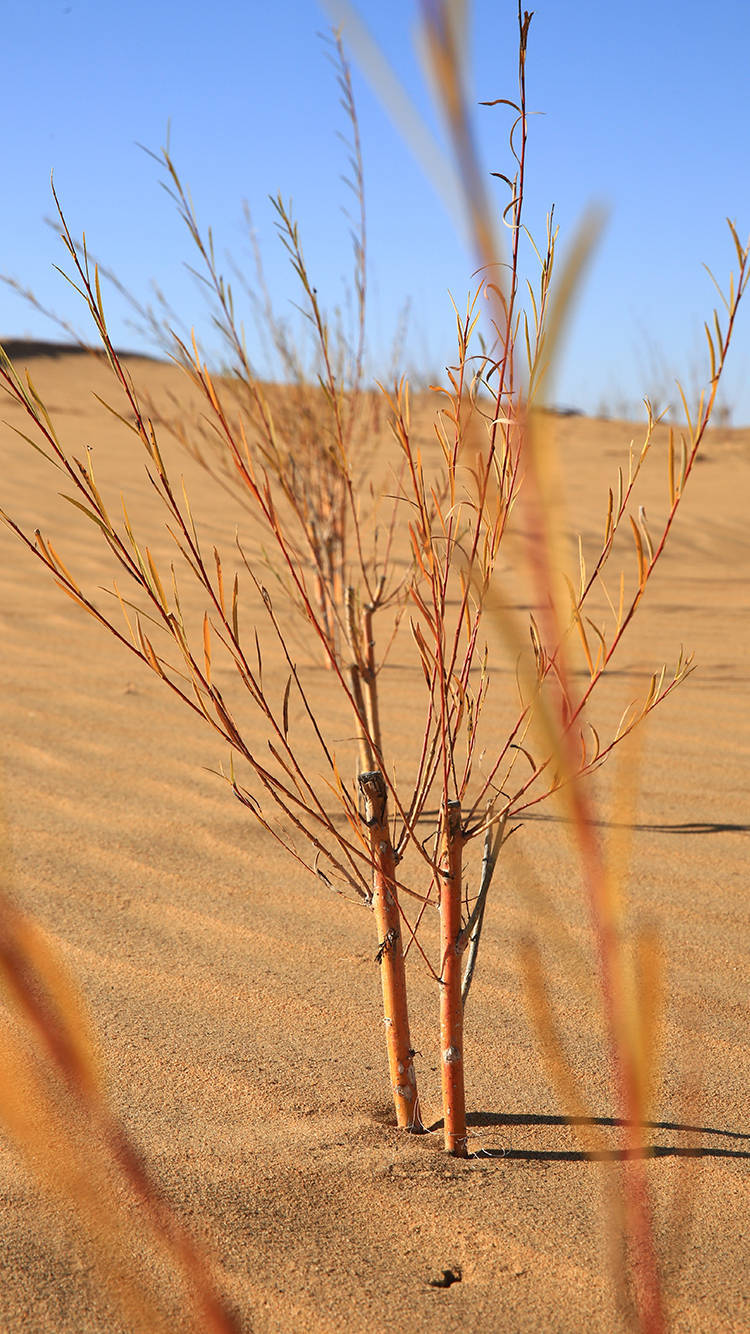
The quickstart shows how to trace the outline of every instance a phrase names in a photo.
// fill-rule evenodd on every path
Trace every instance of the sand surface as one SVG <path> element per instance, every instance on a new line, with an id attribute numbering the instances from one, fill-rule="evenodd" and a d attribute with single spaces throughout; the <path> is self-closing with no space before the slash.
<path id="1" fill-rule="evenodd" d="M 295 866 L 208 770 L 228 759 L 220 744 L 158 681 L 65 597 L 5 528 L 0 533 L 2 792 L 16 897 L 43 925 L 77 980 L 97 1028 L 112 1103 L 179 1214 L 214 1255 L 216 1277 L 247 1328 L 265 1334 L 294 1331 L 575 1332 L 625 1329 L 615 1303 L 609 1221 L 622 1164 L 588 1162 L 552 1089 L 521 991 L 517 941 L 529 927 L 541 942 L 565 1037 L 591 1110 L 614 1148 L 618 1143 L 593 980 L 571 963 L 570 940 L 591 963 L 586 907 L 561 811 L 545 806 L 516 836 L 518 849 L 497 878 L 467 1020 L 467 1090 L 474 1156 L 461 1163 L 444 1156 L 440 1130 L 422 1138 L 397 1133 L 392 1124 L 372 915 L 329 894 Z M 662 1067 L 651 1125 L 643 1130 L 672 1330 L 711 1333 L 750 1330 L 748 927 L 750 568 L 750 431 L 715 432 L 695 473 L 671 545 L 612 678 L 612 699 L 622 707 L 682 644 L 695 650 L 698 669 L 647 723 L 641 752 L 640 791 L 630 834 L 628 887 L 635 919 L 657 927 L 668 968 Z M 0 1134 L 0 1329 L 9 1334 L 83 1334 L 125 1330 L 101 1288 L 85 1241 L 47 1199 Z M 94 446 L 98 483 L 110 499 L 122 489 L 159 556 L 169 549 L 138 445 L 92 397 L 92 389 L 114 396 L 106 370 L 82 356 L 28 362 L 68 443 Z M 56 475 L 6 426 L 1 426 L 1 505 L 20 521 L 50 532 L 66 562 L 92 589 L 107 582 L 103 546 L 93 525 L 59 499 Z M 637 427 L 568 417 L 557 422 L 573 525 L 589 538 L 603 526 L 606 491 Z M 440 1117 L 435 985 L 418 967 L 412 974 L 413 1031 L 427 1119 Z M 173 446 L 164 447 L 188 481 L 207 540 L 231 539 L 238 516 L 229 497 Z M 386 730 L 408 726 L 419 682 L 415 676 L 399 678 L 386 703 Z M 155 392 L 182 384 L 177 370 L 134 361 L 135 374 Z M 611 776 L 597 787 L 603 835 L 618 818 Z M 663 504 L 664 468 L 656 462 L 646 507 Z M 531 890 L 540 884 L 565 925 L 565 940 Z M 448 1268 L 462 1276 L 447 1289 L 430 1285 Z M 8 402 L 0 416 L 21 426 L 21 412 Z"/>

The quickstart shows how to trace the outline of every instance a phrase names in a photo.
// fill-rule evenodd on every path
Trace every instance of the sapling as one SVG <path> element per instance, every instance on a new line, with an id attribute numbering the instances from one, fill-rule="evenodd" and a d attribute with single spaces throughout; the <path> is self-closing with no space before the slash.
<path id="1" fill-rule="evenodd" d="M 65 478 L 71 503 L 94 525 L 127 586 L 113 584 L 114 612 L 83 587 L 49 538 L 4 514 L 5 521 L 66 592 L 214 730 L 231 752 L 226 783 L 261 826 L 322 884 L 374 911 L 390 1075 L 397 1125 L 419 1130 L 421 1120 L 406 991 L 406 957 L 418 955 L 437 985 L 445 1147 L 457 1157 L 469 1154 L 465 1104 L 463 1009 L 474 972 L 493 871 L 521 816 L 559 790 L 574 802 L 582 845 L 590 843 L 581 784 L 688 673 L 691 660 L 681 654 L 672 673 L 656 672 L 647 691 L 608 732 L 591 721 L 591 702 L 627 632 L 664 547 L 706 430 L 748 272 L 748 253 L 731 228 L 739 259 L 724 326 L 708 332 L 712 390 L 679 438 L 669 435 L 667 514 L 651 527 L 633 514 L 636 486 L 657 425 L 650 411 L 644 439 L 606 499 L 600 548 L 588 568 L 582 554 L 563 607 L 541 451 L 545 376 L 576 274 L 567 270 L 557 305 L 551 299 L 557 235 L 551 220 L 526 312 L 520 304 L 527 129 L 525 63 L 530 16 L 519 13 L 519 92 L 511 144 L 516 166 L 506 213 L 512 240 L 507 280 L 482 281 L 456 318 L 457 356 L 434 419 L 436 444 L 427 452 L 414 436 L 409 388 L 404 379 L 384 392 L 396 457 L 382 487 L 392 498 L 392 514 L 384 526 L 360 495 L 361 478 L 346 425 L 359 390 L 346 390 L 330 352 L 329 328 L 290 215 L 279 205 L 281 225 L 320 348 L 325 425 L 307 459 L 304 492 L 326 497 L 312 524 L 278 446 L 275 407 L 284 393 L 265 389 L 251 373 L 213 374 L 196 341 L 176 340 L 176 354 L 201 398 L 220 451 L 218 468 L 244 500 L 245 514 L 234 545 L 206 550 L 189 496 L 166 466 L 155 421 L 109 335 L 98 270 L 59 214 L 75 284 L 87 305 L 123 401 L 116 411 L 145 448 L 148 476 L 160 498 L 177 563 L 165 565 L 136 533 L 126 510 L 116 519 L 95 480 L 90 453 L 79 458 L 63 444 L 37 388 L 0 353 L 0 379 L 32 422 L 36 444 Z M 518 657 L 518 640 L 497 598 L 497 565 L 520 513 L 539 537 L 530 568 L 535 603 L 527 625 L 530 648 L 519 665 L 519 710 L 501 741 L 486 708 L 504 651 L 492 629 L 496 620 Z M 436 21 L 426 32 L 454 117 L 458 161 L 483 273 L 498 273 L 493 216 L 473 150 L 463 89 L 448 82 L 459 69 L 449 28 Z M 383 723 L 387 664 L 415 665 L 424 686 L 421 718 L 397 746 Z M 604 578 L 617 536 L 631 526 L 635 572 L 612 598 Z M 241 348 L 231 297 L 216 271 L 212 243 L 204 249 L 230 335 Z M 440 915 L 440 953 L 432 960 L 419 935 L 427 911 Z M 186 578 L 203 602 L 201 629 L 196 636 L 180 595 Z M 324 560 L 319 521 L 326 511 L 337 538 L 335 561 Z M 323 724 L 321 688 L 338 700 L 336 739 Z M 476 839 L 483 848 L 478 886 L 470 889 L 467 851 Z M 288 628 L 294 615 L 306 646 L 302 658 L 292 655 Z M 595 903 L 605 975 L 614 956 Z M 611 607 L 608 623 L 588 615 L 596 591 Z M 577 691 L 568 664 L 578 652 L 588 679 Z M 216 658 L 233 667 L 233 686 L 218 686 Z M 283 681 L 263 669 L 269 658 L 286 665 Z M 477 327 L 489 316 L 493 342 L 481 344 Z M 185 219 L 200 250 L 201 233 L 192 210 Z M 270 570 L 284 594 L 283 605 L 266 584 Z M 321 655 L 329 669 L 324 685 L 313 665 Z M 265 552 L 260 562 L 248 547 L 256 539 Z M 179 177 L 164 155 L 180 202 Z M 324 479 L 337 477 L 335 503 Z M 254 722 L 239 716 L 249 702 Z"/>

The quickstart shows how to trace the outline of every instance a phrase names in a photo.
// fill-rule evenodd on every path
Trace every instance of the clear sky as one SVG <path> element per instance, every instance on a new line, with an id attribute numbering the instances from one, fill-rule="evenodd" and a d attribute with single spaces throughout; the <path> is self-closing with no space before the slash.
<path id="1" fill-rule="evenodd" d="M 329 308 L 344 300 L 351 270 L 343 185 L 344 151 L 336 133 L 346 128 L 325 46 L 317 35 L 330 25 L 329 13 L 314 0 L 216 0 L 198 5 L 167 0 L 30 0 L 6 7 L 3 22 L 4 184 L 0 226 L 0 270 L 34 289 L 40 299 L 85 330 L 85 313 L 52 266 L 63 261 L 63 247 L 43 220 L 51 211 L 50 170 L 74 234 L 85 229 L 91 252 L 108 263 L 142 301 L 154 278 L 183 318 L 212 346 L 204 302 L 183 261 L 192 261 L 189 239 L 160 185 L 158 168 L 137 145 L 159 150 L 171 120 L 171 149 L 202 221 L 212 224 L 218 256 L 229 274 L 230 260 L 253 272 L 241 203 L 251 205 L 271 287 L 283 306 L 297 294 L 276 238 L 267 196 L 278 191 L 293 201 L 313 282 Z M 735 256 L 724 219 L 732 216 L 744 241 L 750 231 L 750 7 L 746 0 L 538 0 L 530 32 L 527 75 L 530 130 L 526 221 L 543 238 L 547 208 L 554 203 L 562 253 L 588 203 L 604 203 L 610 216 L 580 298 L 554 394 L 558 404 L 614 412 L 636 407 L 643 395 L 669 396 L 675 374 L 691 387 L 706 363 L 702 324 L 713 310 L 714 293 L 703 262 L 723 280 Z M 410 302 L 407 366 L 433 377 L 455 354 L 449 290 L 461 305 L 472 283 L 472 263 L 448 211 L 355 65 L 354 82 L 364 151 L 369 232 L 370 338 L 373 370 L 383 374 L 403 301 Z M 516 0 L 476 0 L 470 15 L 473 86 L 477 100 L 516 95 Z M 439 136 L 411 36 L 417 6 L 410 0 L 360 0 L 359 10 L 419 109 Z M 725 397 L 735 423 L 750 421 L 750 292 L 727 370 Z M 505 109 L 476 111 L 486 168 L 512 174 Z M 0 335 L 54 337 L 55 331 L 12 292 L 0 288 Z M 120 299 L 104 293 L 116 343 L 139 346 Z"/>

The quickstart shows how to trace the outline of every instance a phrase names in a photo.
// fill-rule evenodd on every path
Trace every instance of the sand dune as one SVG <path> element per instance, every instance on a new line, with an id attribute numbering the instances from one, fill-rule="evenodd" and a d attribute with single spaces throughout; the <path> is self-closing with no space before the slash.
<path id="1" fill-rule="evenodd" d="M 467 1022 L 467 1073 L 472 1151 L 492 1151 L 463 1163 L 444 1157 L 441 1136 L 407 1137 L 392 1128 L 372 918 L 306 878 L 208 771 L 227 758 L 216 741 L 156 680 L 56 589 L 9 532 L 1 531 L 0 592 L 3 799 L 17 899 L 42 922 L 78 981 L 98 1030 L 112 1102 L 178 1211 L 213 1251 L 221 1286 L 256 1334 L 343 1329 L 361 1334 L 405 1328 L 437 1334 L 614 1331 L 626 1328 L 615 1308 L 606 1221 L 618 1162 L 587 1162 L 550 1085 L 520 990 L 517 942 L 529 921 L 542 941 L 568 1044 L 608 1143 L 617 1143 L 600 1027 L 587 1000 L 592 987 L 535 905 L 530 877 L 543 885 L 587 958 L 588 919 L 562 812 L 550 806 L 528 821 L 496 887 Z M 636 913 L 657 925 L 669 969 L 663 1068 L 652 1125 L 644 1130 L 673 1330 L 699 1334 L 750 1330 L 748 1168 L 750 1164 L 747 861 L 749 835 L 750 431 L 722 431 L 709 438 L 669 550 L 610 685 L 614 707 L 683 643 L 695 649 L 698 669 L 645 726 L 638 809 L 629 838 L 629 886 Z M 0 1328 L 10 1334 L 123 1330 L 97 1283 L 86 1249 L 0 1138 Z M 157 499 L 143 481 L 144 458 L 90 394 L 110 391 L 106 369 L 83 356 L 29 361 L 68 441 L 93 445 L 99 487 L 110 496 L 125 490 L 139 525 L 161 529 Z M 105 583 L 97 531 L 59 498 L 55 475 L 7 426 L 1 427 L 2 508 L 51 534 L 69 566 L 95 584 Z M 565 417 L 555 426 L 567 471 L 568 502 L 585 537 L 603 525 L 606 488 L 636 427 Z M 434 985 L 416 970 L 412 983 L 413 1028 L 428 1119 L 440 1119 Z M 186 458 L 179 461 L 210 541 L 235 527 L 227 495 Z M 389 701 L 388 728 L 407 727 L 416 681 L 403 676 Z M 172 368 L 139 362 L 138 375 L 154 392 L 183 383 Z M 604 833 L 617 818 L 610 772 L 599 785 Z M 461 1275 L 449 1288 L 431 1286 L 447 1268 Z M 661 504 L 663 469 L 656 467 L 652 505 Z M 10 403 L 2 416 L 22 424 Z"/>

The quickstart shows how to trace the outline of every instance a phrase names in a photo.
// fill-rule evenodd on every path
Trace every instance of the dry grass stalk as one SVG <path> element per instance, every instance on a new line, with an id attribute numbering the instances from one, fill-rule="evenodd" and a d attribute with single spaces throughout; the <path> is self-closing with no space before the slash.
<path id="1" fill-rule="evenodd" d="M 134 1327 L 165 1334 L 175 1328 L 175 1307 L 180 1311 L 178 1327 L 201 1334 L 237 1334 L 240 1325 L 214 1283 L 210 1262 L 175 1214 L 164 1193 L 109 1104 L 98 1066 L 95 1037 L 74 983 L 63 963 L 34 922 L 17 908 L 5 887 L 0 887 L 0 980 L 10 1008 L 0 1017 L 0 1050 L 3 1072 L 0 1088 L 0 1120 L 38 1179 L 86 1229 L 102 1281 Z M 169 1288 L 161 1290 L 152 1275 L 154 1255 L 166 1269 Z"/>

